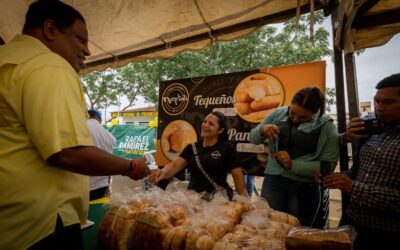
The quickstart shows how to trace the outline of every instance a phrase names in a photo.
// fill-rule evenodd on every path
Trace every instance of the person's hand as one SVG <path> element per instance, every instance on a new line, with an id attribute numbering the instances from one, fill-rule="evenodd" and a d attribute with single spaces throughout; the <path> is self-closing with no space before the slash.
<path id="1" fill-rule="evenodd" d="M 160 170 L 158 169 L 153 169 L 155 170 L 151 170 L 151 173 L 148 179 L 150 184 L 153 185 L 155 185 L 159 182 L 157 181 L 159 174 Z"/>
<path id="2" fill-rule="evenodd" d="M 158 182 L 165 179 L 168 179 L 167 173 L 166 172 L 168 171 L 164 171 L 167 169 L 164 169 L 168 166 L 165 166 L 165 167 L 157 172 L 156 178 L 156 182 Z"/>
<path id="3" fill-rule="evenodd" d="M 286 151 L 279 151 L 275 153 L 274 152 L 274 156 L 286 169 L 290 170 L 292 166 L 292 160 L 288 152 Z"/>
<path id="4" fill-rule="evenodd" d="M 142 157 L 142 158 L 135 159 L 136 163 L 138 167 L 138 169 L 136 173 L 132 176 L 129 176 L 130 178 L 134 180 L 138 180 L 143 178 L 149 175 L 151 172 L 146 163 L 146 159 Z"/>
<path id="5" fill-rule="evenodd" d="M 260 129 L 261 134 L 262 134 L 268 138 L 271 142 L 276 142 L 278 140 L 279 128 L 274 124 L 265 124 L 267 125 L 263 125 Z"/>
<path id="6" fill-rule="evenodd" d="M 350 142 L 355 139 L 358 139 L 367 137 L 366 135 L 362 135 L 358 134 L 359 132 L 364 130 L 365 129 L 364 125 L 364 121 L 360 118 L 353 118 L 348 125 L 345 134 L 345 138 L 346 142 Z"/>
<path id="7" fill-rule="evenodd" d="M 352 181 L 346 174 L 342 173 L 334 173 L 330 175 L 324 177 L 323 182 L 323 186 L 330 189 L 338 189 L 346 193 L 350 193 L 352 186 Z"/>

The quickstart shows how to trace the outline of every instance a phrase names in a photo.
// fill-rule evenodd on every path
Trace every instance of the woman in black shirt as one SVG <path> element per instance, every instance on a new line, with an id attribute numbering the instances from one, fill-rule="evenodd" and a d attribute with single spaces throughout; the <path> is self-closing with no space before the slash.
<path id="1" fill-rule="evenodd" d="M 177 159 L 160 170 L 157 174 L 156 182 L 170 178 L 186 167 L 190 170 L 191 176 L 188 188 L 197 192 L 215 193 L 216 190 L 221 188 L 226 190 L 230 199 L 232 194 L 232 190 L 227 182 L 227 173 L 231 172 L 234 182 L 236 191 L 241 195 L 247 194 L 245 186 L 243 172 L 237 161 L 235 147 L 228 139 L 225 116 L 219 112 L 212 112 L 206 116 L 202 123 L 201 130 L 201 134 L 202 140 L 196 142 L 194 149 L 191 144 L 187 145 L 180 155 Z M 196 162 L 195 152 L 196 150 L 200 164 Z"/>

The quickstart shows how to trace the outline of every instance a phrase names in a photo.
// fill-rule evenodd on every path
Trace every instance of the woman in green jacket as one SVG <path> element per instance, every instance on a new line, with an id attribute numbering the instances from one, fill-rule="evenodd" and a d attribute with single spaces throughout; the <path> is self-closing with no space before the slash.
<path id="1" fill-rule="evenodd" d="M 317 213 L 320 201 L 320 188 L 314 181 L 314 175 L 319 170 L 321 161 L 329 162 L 333 169 L 338 161 L 338 136 L 337 129 L 331 117 L 324 115 L 325 107 L 325 99 L 323 94 L 317 87 L 300 89 L 294 96 L 290 106 L 278 108 L 271 113 L 257 126 L 250 131 L 250 142 L 256 144 L 264 143 L 265 139 L 268 139 L 270 152 L 265 172 L 261 195 L 267 200 L 271 208 L 291 214 L 297 217 L 302 225 L 311 226 Z"/>

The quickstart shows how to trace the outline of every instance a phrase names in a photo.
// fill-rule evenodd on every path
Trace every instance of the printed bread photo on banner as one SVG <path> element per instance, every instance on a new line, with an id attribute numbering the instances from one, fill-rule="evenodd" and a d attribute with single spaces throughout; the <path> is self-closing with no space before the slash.
<path id="1" fill-rule="evenodd" d="M 248 76 L 241 81 L 237 86 L 234 92 L 234 96 L 236 97 L 236 102 L 235 106 L 237 114 L 243 119 L 249 122 L 256 123 L 260 122 L 274 109 L 283 105 L 285 95 L 284 94 L 284 90 L 281 82 L 273 75 L 265 73 L 257 73 Z"/>
<path id="2" fill-rule="evenodd" d="M 170 161 L 174 161 L 179 155 L 183 150 L 185 146 L 196 141 L 197 141 L 197 137 L 196 132 L 192 125 L 186 121 L 182 120 L 175 120 L 168 124 L 165 128 L 162 134 L 161 139 L 161 147 L 164 154 Z"/>

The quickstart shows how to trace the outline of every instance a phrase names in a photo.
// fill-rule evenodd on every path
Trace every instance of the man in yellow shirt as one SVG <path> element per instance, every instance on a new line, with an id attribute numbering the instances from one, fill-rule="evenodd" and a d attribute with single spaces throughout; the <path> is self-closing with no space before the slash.
<path id="1" fill-rule="evenodd" d="M 88 175 L 127 175 L 134 179 L 142 178 L 150 173 L 143 158 L 134 162 L 114 156 L 94 146 L 86 125 L 87 111 L 78 72 L 84 64 L 85 57 L 90 54 L 87 46 L 88 34 L 84 19 L 80 13 L 73 8 L 59 1 L 40 0 L 31 4 L 27 13 L 22 35 L 18 35 L 9 43 L 0 48 L 0 249 L 83 249 L 80 223 L 85 223 L 88 207 Z"/>

